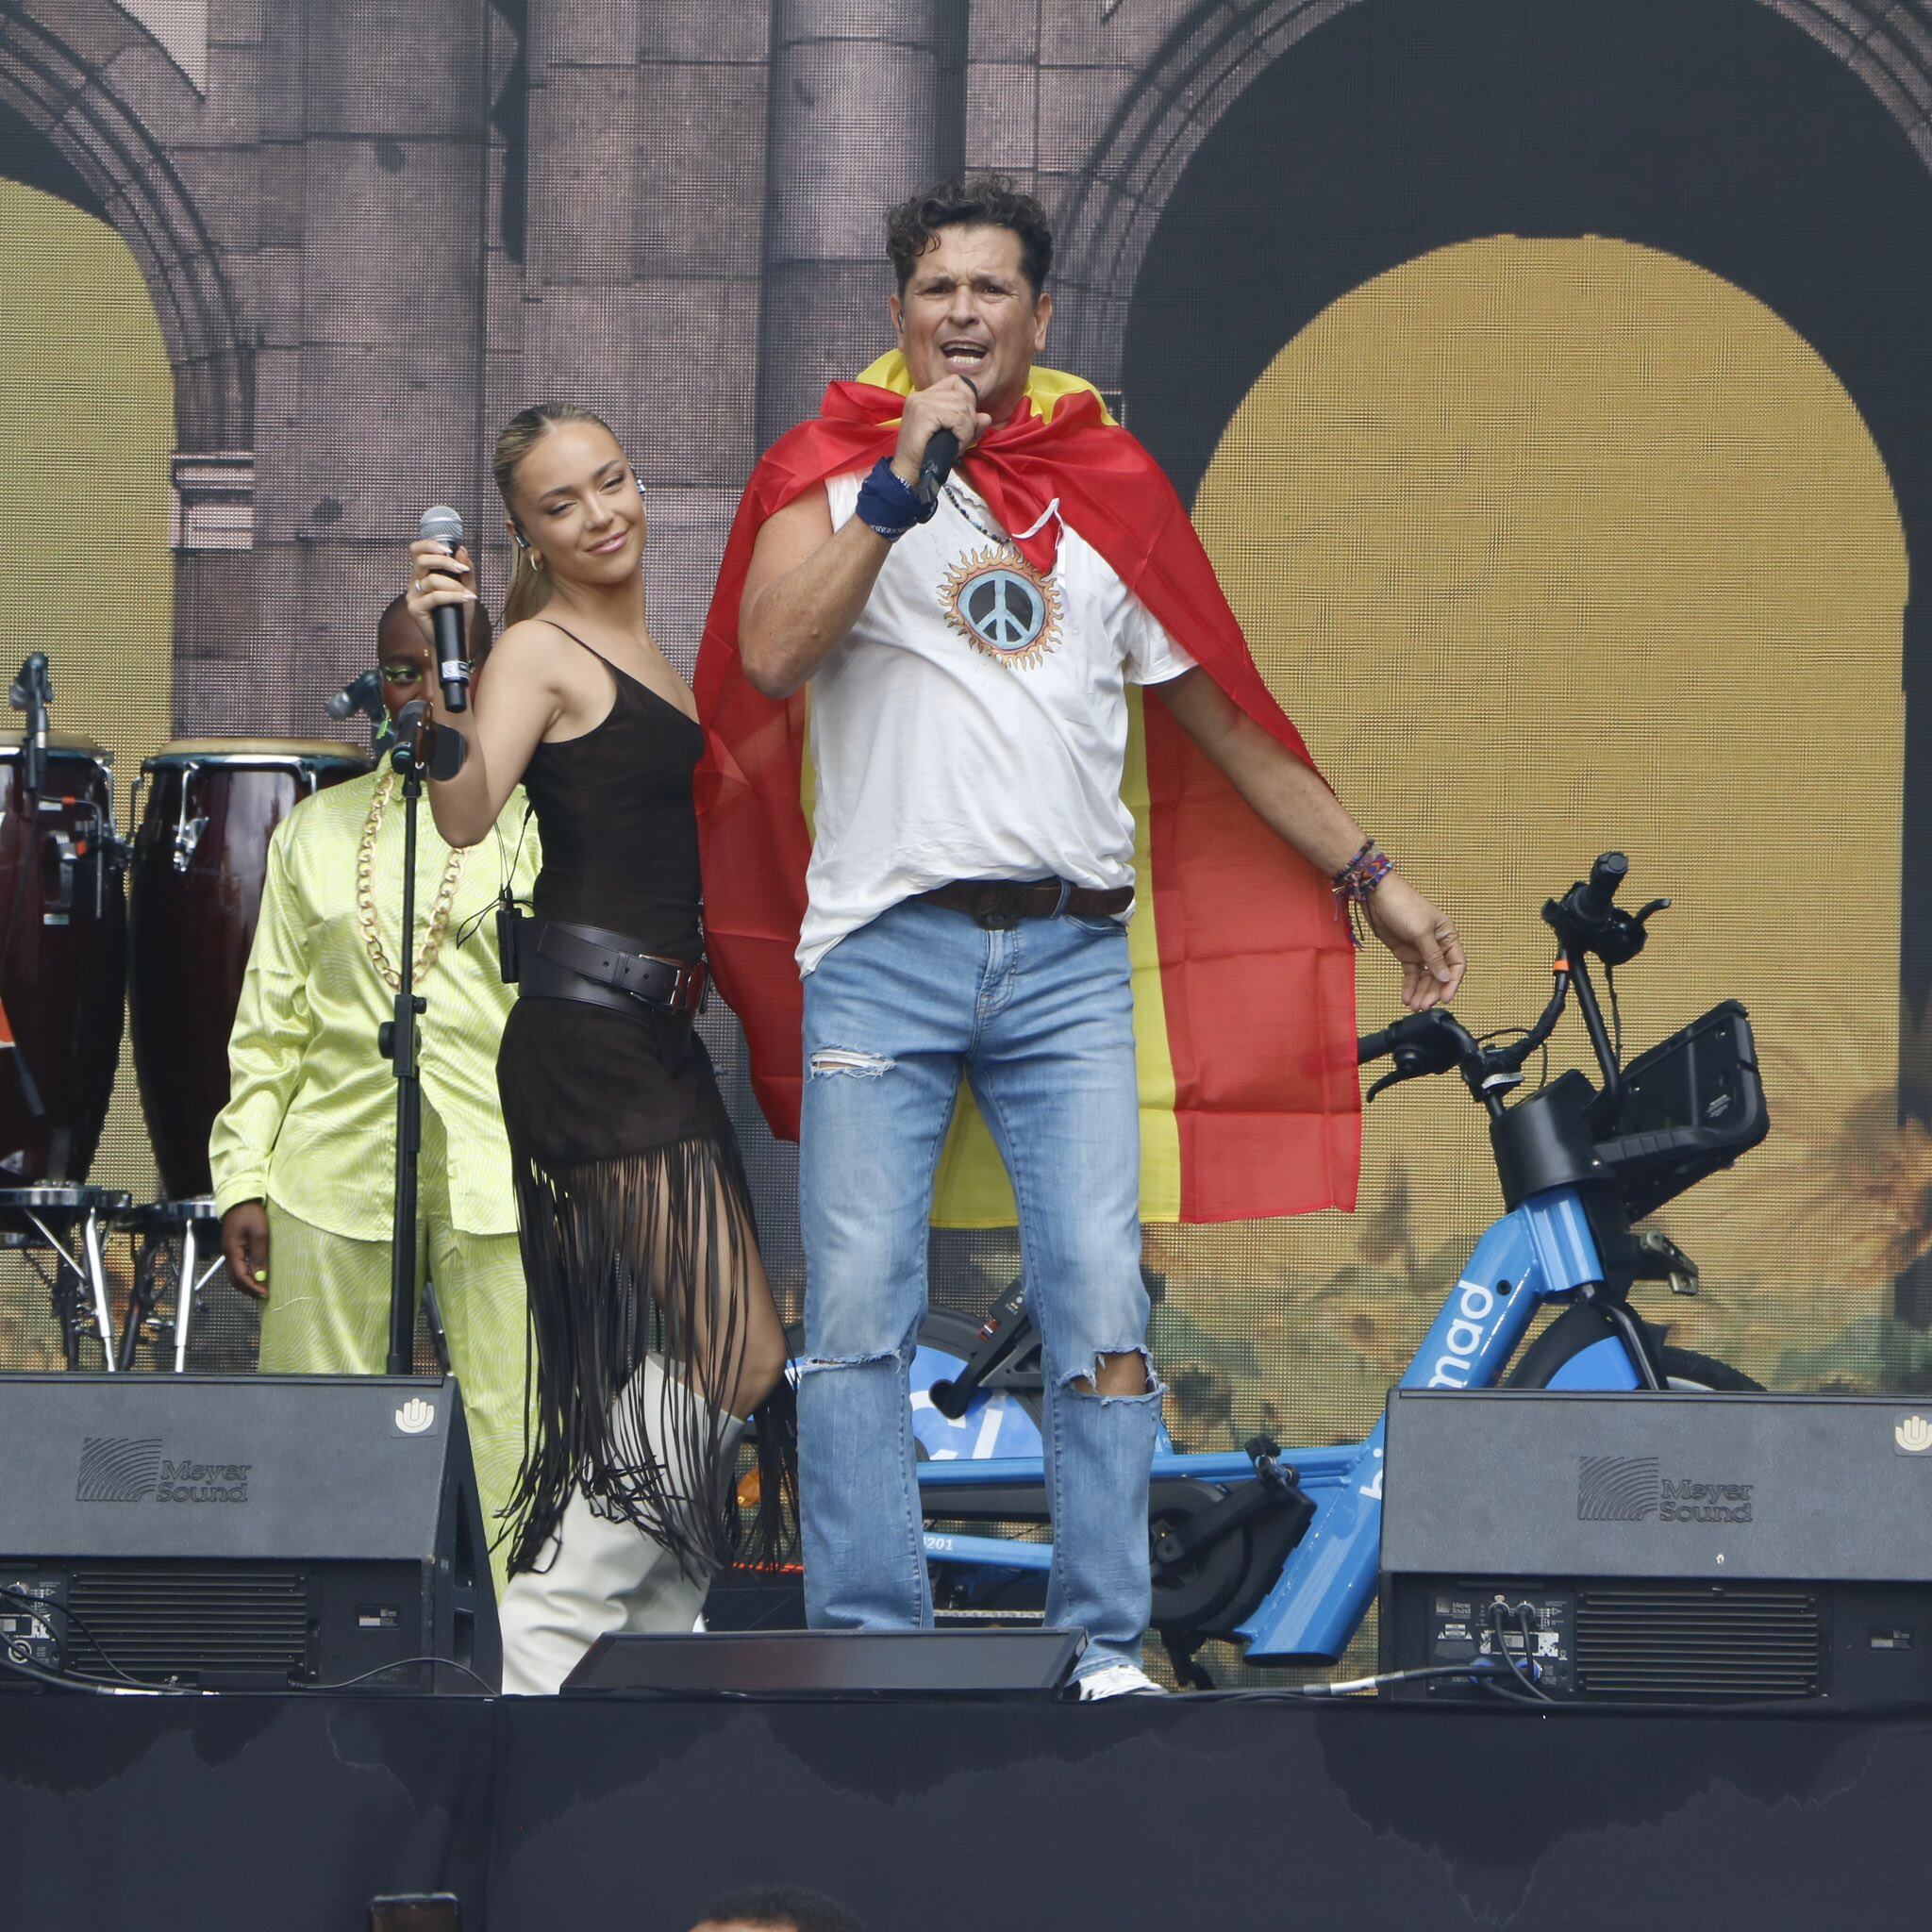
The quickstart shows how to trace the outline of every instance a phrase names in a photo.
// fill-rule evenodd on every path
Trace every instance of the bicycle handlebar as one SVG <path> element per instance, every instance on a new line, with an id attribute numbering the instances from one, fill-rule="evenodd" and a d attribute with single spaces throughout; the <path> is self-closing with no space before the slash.
<path id="1" fill-rule="evenodd" d="M 1637 956 L 1645 942 L 1645 921 L 1671 902 L 1657 899 L 1633 916 L 1615 906 L 1616 895 L 1627 876 L 1629 861 L 1622 852 L 1609 851 L 1595 858 L 1587 879 L 1574 883 L 1563 897 L 1546 902 L 1542 914 L 1557 935 L 1563 954 L 1556 964 L 1556 987 L 1537 1022 L 1506 1045 L 1484 1046 L 1442 1008 L 1406 1016 L 1385 1029 L 1357 1038 L 1358 1065 L 1390 1057 L 1396 1067 L 1369 1090 L 1368 1098 L 1399 1082 L 1459 1069 L 1473 1094 L 1499 1115 L 1504 1092 L 1520 1082 L 1522 1066 L 1552 1035 L 1574 984 L 1608 1093 L 1617 1091 L 1620 1070 L 1597 1008 L 1584 957 L 1592 953 L 1613 967 Z"/>
<path id="2" fill-rule="evenodd" d="M 1588 880 L 1575 891 L 1575 909 L 1586 919 L 1597 924 L 1607 921 L 1614 909 L 1615 895 L 1627 875 L 1628 859 L 1622 852 L 1611 851 L 1600 855 L 1593 864 Z"/>
<path id="3" fill-rule="evenodd" d="M 1646 941 L 1645 922 L 1670 903 L 1667 899 L 1655 901 L 1633 914 L 1619 908 L 1614 900 L 1628 873 L 1628 859 L 1619 851 L 1601 853 L 1593 863 L 1587 879 L 1574 883 L 1563 896 L 1546 902 L 1541 915 L 1580 969 L 1583 955 L 1593 955 L 1611 967 L 1626 963 L 1641 951 Z"/>
<path id="4" fill-rule="evenodd" d="M 1357 1039 L 1358 1065 L 1386 1057 L 1394 1059 L 1395 1070 L 1372 1086 L 1368 1097 L 1403 1081 L 1476 1065 L 1484 1059 L 1484 1049 L 1452 1015 L 1440 1008 L 1408 1015 L 1383 1031 Z"/>

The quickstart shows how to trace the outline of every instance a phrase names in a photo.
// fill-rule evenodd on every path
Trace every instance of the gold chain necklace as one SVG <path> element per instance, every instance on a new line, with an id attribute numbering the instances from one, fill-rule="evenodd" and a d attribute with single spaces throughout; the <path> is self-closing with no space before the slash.
<path id="1" fill-rule="evenodd" d="M 379 926 L 374 886 L 375 852 L 382 816 L 394 790 L 395 774 L 392 767 L 377 786 L 364 824 L 358 847 L 356 886 L 358 922 L 366 950 L 378 974 L 393 992 L 401 991 L 400 974 L 388 954 Z M 435 964 L 448 925 L 466 855 L 466 847 L 452 847 L 432 908 L 428 932 L 414 963 L 414 979 L 420 983 Z"/>

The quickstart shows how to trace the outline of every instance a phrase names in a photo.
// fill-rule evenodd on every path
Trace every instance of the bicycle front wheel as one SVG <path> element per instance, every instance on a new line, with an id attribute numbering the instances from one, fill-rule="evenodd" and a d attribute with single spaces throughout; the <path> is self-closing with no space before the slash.
<path id="1" fill-rule="evenodd" d="M 1668 1390 L 1689 1392 L 1726 1392 L 1765 1393 L 1762 1384 L 1722 1360 L 1667 1344 L 1661 1351 L 1661 1366 Z"/>
<path id="2" fill-rule="evenodd" d="M 1550 1324 L 1518 1361 L 1506 1379 L 1506 1387 L 1556 1390 L 1626 1387 L 1629 1369 L 1626 1345 L 1620 1332 L 1593 1306 L 1578 1303 Z M 1684 1392 L 1764 1392 L 1762 1384 L 1723 1360 L 1671 1344 L 1662 1344 L 1653 1350 L 1667 1390 Z"/>

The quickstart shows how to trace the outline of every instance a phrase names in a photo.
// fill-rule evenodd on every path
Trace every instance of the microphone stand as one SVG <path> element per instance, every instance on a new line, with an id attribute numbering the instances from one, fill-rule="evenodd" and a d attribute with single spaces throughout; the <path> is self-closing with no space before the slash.
<path id="1" fill-rule="evenodd" d="M 423 772 L 409 735 L 400 734 L 391 755 L 394 769 L 402 775 L 405 824 L 401 948 L 392 1019 L 382 1024 L 377 1039 L 381 1053 L 391 1061 L 396 1081 L 395 1175 L 388 1374 L 399 1377 L 412 1373 L 415 1315 L 415 1264 L 422 1103 L 418 1016 L 426 1010 L 426 1001 L 413 991 L 418 810 L 423 793 Z"/>
<path id="2" fill-rule="evenodd" d="M 52 695 L 47 657 L 36 651 L 25 658 L 8 693 L 11 708 L 26 715 L 22 745 L 21 791 L 26 799 L 37 800 L 45 784 L 49 710 Z M 25 808 L 31 819 L 32 806 Z"/>

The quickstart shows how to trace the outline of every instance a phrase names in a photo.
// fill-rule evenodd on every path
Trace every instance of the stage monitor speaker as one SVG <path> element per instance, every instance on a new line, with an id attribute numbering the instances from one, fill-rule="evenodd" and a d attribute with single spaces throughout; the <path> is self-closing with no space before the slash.
<path id="1" fill-rule="evenodd" d="M 1381 1666 L 1391 1670 L 1475 1663 L 1480 1671 L 1517 1667 L 1509 1691 L 1567 1701 L 1692 1703 L 1809 1699 L 1855 1708 L 1932 1701 L 1932 1406 L 1894 1399 L 1746 1394 L 1397 1391 L 1389 1400 L 1382 1554 Z M 1398 1697 L 1494 1697 L 1468 1676 L 1445 1675 L 1393 1688 Z"/>
<path id="2" fill-rule="evenodd" d="M 952 1696 L 1058 1696 L 1087 1641 L 1084 1630 L 1035 1629 L 1006 1630 L 843 1631 L 773 1631 L 676 1635 L 607 1635 L 599 1639 L 561 1687 L 564 1694 L 641 1691 L 665 1695 L 855 1696 L 933 1694 Z"/>
<path id="3" fill-rule="evenodd" d="M 333 1685 L 356 1677 L 359 1690 L 495 1690 L 502 1671 L 494 1598 L 459 1390 L 454 1378 L 54 1374 L 0 1376 L 0 1639 L 37 1669 L 211 1689 Z M 402 1662 L 421 1657 L 447 1659 L 464 1671 Z M 0 1671 L 0 1683 L 26 1684 L 22 1674 Z"/>

